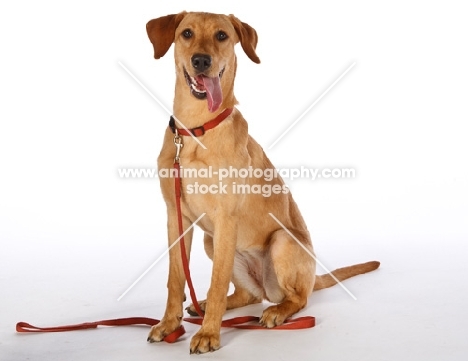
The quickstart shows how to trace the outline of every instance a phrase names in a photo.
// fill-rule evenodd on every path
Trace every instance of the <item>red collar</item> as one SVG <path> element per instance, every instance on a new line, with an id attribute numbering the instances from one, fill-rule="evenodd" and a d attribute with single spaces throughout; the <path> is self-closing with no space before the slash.
<path id="1" fill-rule="evenodd" d="M 181 128 L 177 128 L 175 124 L 175 120 L 173 116 L 170 117 L 169 127 L 174 134 L 176 129 L 177 129 L 179 135 L 187 136 L 192 135 L 198 137 L 204 135 L 206 131 L 214 128 L 218 125 L 229 116 L 232 112 L 234 108 L 227 108 L 213 119 L 207 122 L 201 126 L 186 130 L 187 129 Z"/>

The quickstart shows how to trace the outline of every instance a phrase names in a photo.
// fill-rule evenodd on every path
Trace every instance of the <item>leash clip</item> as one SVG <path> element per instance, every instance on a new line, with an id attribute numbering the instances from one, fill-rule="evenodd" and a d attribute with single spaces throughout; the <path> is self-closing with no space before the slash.
<path id="1" fill-rule="evenodd" d="M 175 130 L 175 135 L 173 140 L 176 147 L 176 154 L 174 159 L 174 163 L 179 163 L 180 159 L 180 153 L 181 149 L 183 146 L 182 138 L 178 133 L 177 127 Z"/>

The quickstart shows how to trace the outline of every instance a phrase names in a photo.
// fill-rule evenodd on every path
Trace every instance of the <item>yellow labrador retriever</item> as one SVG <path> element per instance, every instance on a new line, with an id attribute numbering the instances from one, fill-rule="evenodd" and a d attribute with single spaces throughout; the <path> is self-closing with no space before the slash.
<path id="1" fill-rule="evenodd" d="M 204 230 L 204 247 L 213 264 L 211 282 L 206 301 L 199 303 L 205 314 L 203 324 L 191 340 L 190 353 L 203 353 L 220 348 L 220 327 L 223 314 L 227 310 L 267 300 L 276 304 L 264 310 L 260 323 L 267 328 L 275 327 L 303 308 L 312 291 L 332 286 L 337 282 L 331 275 L 316 276 L 312 244 L 306 225 L 287 187 L 279 176 L 271 177 L 246 176 L 246 170 L 254 170 L 256 175 L 275 169 L 260 146 L 248 133 L 248 126 L 239 110 L 234 107 L 237 103 L 233 90 L 237 64 L 234 49 L 239 42 L 247 56 L 255 63 L 261 63 L 256 53 L 257 33 L 253 28 L 235 17 L 208 13 L 183 12 L 154 19 L 148 22 L 147 31 L 154 48 L 154 58 L 162 58 L 174 42 L 176 77 L 174 105 L 174 117 L 179 120 L 166 130 L 163 146 L 158 161 L 159 170 L 172 169 L 175 157 L 174 132 L 182 134 L 184 127 L 197 136 L 203 147 L 192 137 L 185 133 L 179 159 L 181 168 L 198 171 L 189 178 L 182 178 L 182 217 L 185 230 L 204 213 L 198 224 Z M 171 250 L 166 311 L 160 323 L 152 328 L 148 338 L 150 342 L 159 341 L 179 327 L 183 316 L 185 278 L 178 245 Z M 161 188 L 167 206 L 169 246 L 179 238 L 173 178 L 161 178 Z M 379 263 L 375 261 L 334 270 L 333 275 L 341 280 L 379 268 Z M 203 125 L 221 117 L 222 121 L 210 130 L 201 129 Z M 192 229 L 185 236 L 188 256 L 190 251 L 192 235 Z M 230 281 L 235 285 L 235 292 L 227 297 Z M 211 177 L 203 176 L 208 168 L 212 169 Z M 189 313 L 195 313 L 192 304 L 188 309 Z M 219 173 L 225 177 L 220 182 Z M 305 251 L 299 242 L 310 252 Z"/>

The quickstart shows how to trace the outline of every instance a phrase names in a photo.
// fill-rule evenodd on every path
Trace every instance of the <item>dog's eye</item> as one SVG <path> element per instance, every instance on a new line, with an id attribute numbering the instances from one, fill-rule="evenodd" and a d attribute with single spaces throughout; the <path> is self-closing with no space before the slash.
<path id="1" fill-rule="evenodd" d="M 226 40 L 228 38 L 227 34 L 223 31 L 219 31 L 216 35 L 217 40 L 222 41 Z"/>
<path id="2" fill-rule="evenodd" d="M 191 38 L 193 35 L 192 31 L 190 29 L 186 29 L 182 32 L 182 36 L 187 39 Z"/>

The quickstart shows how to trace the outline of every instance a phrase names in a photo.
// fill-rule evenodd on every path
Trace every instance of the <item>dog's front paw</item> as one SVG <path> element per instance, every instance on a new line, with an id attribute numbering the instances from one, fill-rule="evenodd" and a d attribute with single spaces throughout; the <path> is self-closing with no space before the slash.
<path id="1" fill-rule="evenodd" d="M 175 320 L 169 321 L 163 320 L 156 325 L 152 326 L 148 336 L 147 341 L 151 343 L 154 342 L 158 342 L 162 341 L 165 337 L 173 332 L 180 326 L 181 322 L 180 320 L 176 319 Z"/>
<path id="2" fill-rule="evenodd" d="M 191 340 L 190 351 L 191 354 L 200 354 L 208 352 L 217 351 L 220 347 L 220 333 L 215 334 L 207 332 L 204 332 L 202 329 L 196 333 Z"/>

